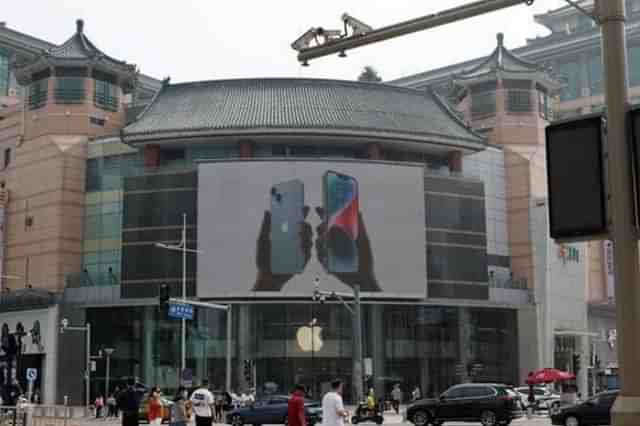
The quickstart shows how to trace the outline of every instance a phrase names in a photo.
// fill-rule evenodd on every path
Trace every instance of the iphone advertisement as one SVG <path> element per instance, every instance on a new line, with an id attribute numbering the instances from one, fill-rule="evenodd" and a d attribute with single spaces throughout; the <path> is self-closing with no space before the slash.
<path id="1" fill-rule="evenodd" d="M 199 164 L 198 217 L 198 262 L 197 291 L 200 298 L 233 297 L 310 297 L 317 278 L 321 289 L 348 292 L 357 284 L 363 293 L 371 297 L 424 298 L 426 294 L 425 208 L 423 167 L 416 165 L 400 165 L 388 163 L 353 161 L 286 161 L 282 160 L 254 161 L 235 160 Z"/>

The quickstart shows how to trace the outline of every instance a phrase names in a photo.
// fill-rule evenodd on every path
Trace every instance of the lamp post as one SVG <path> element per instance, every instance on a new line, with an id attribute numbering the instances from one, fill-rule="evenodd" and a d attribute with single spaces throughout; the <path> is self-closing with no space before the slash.
<path id="1" fill-rule="evenodd" d="M 364 396 L 363 360 L 362 337 L 361 301 L 359 284 L 353 284 L 353 294 L 343 293 L 332 291 L 319 290 L 319 278 L 315 278 L 314 283 L 315 288 L 311 299 L 323 303 L 328 299 L 335 299 L 339 300 L 352 316 L 353 342 L 353 382 L 357 399 L 356 404 L 363 400 Z M 345 297 L 354 299 L 351 304 L 345 301 Z"/>
<path id="2" fill-rule="evenodd" d="M 182 251 L 182 292 L 181 297 L 183 302 L 187 301 L 186 292 L 186 272 L 187 264 L 186 266 L 187 253 L 202 253 L 200 250 L 187 248 L 186 228 L 186 213 L 183 213 L 183 221 L 181 239 L 180 243 L 177 245 L 170 245 L 162 243 L 155 243 L 154 246 L 160 248 L 168 250 L 178 251 Z M 181 321 L 181 353 L 180 370 L 179 377 L 184 372 L 186 365 L 186 319 L 182 318 Z"/>
<path id="3" fill-rule="evenodd" d="M 106 360 L 106 368 L 105 389 L 105 397 L 107 398 L 109 397 L 109 393 L 110 371 L 110 359 L 115 349 L 113 348 L 106 348 L 102 350 L 105 352 Z"/>

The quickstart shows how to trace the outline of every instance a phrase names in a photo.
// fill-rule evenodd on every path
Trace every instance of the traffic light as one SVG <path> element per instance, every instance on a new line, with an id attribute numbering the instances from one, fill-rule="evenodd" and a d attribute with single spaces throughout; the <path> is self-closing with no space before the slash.
<path id="1" fill-rule="evenodd" d="M 581 367 L 580 364 L 581 359 L 580 354 L 573 354 L 573 362 L 574 374 L 577 374 L 580 370 Z"/>
<path id="2" fill-rule="evenodd" d="M 159 305 L 161 309 L 167 309 L 168 307 L 170 296 L 170 290 L 168 285 L 164 284 L 163 283 L 160 287 L 159 292 Z"/>
<path id="3" fill-rule="evenodd" d="M 251 360 L 244 360 L 244 377 L 246 382 L 251 386 L 253 377 L 252 370 L 252 364 L 253 364 Z"/>

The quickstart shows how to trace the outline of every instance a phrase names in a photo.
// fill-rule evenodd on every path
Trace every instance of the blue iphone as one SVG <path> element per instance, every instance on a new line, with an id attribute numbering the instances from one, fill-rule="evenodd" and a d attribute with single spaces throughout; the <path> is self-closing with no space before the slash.
<path id="1" fill-rule="evenodd" d="M 294 274 L 302 272 L 305 263 L 301 239 L 301 227 L 304 221 L 304 184 L 298 179 L 275 184 L 270 190 L 271 230 L 270 236 L 271 244 L 271 272 L 275 274 Z"/>

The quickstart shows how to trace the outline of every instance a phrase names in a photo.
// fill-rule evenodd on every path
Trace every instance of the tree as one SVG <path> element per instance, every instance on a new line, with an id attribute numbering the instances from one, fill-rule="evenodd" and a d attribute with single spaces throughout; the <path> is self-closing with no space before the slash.
<path id="1" fill-rule="evenodd" d="M 383 80 L 382 79 L 378 74 L 375 68 L 371 66 L 365 66 L 358 78 L 358 81 L 371 82 L 380 82 Z"/>

